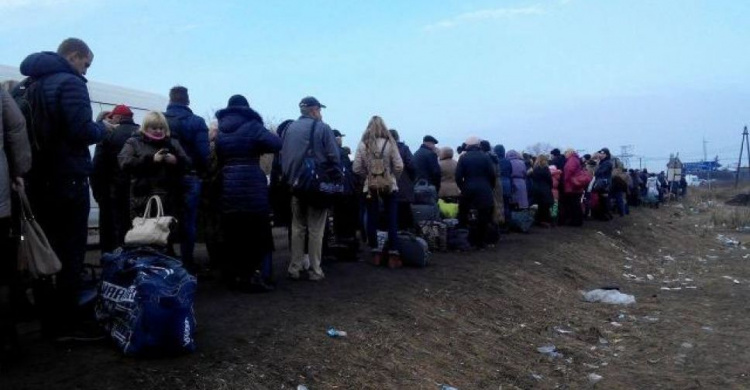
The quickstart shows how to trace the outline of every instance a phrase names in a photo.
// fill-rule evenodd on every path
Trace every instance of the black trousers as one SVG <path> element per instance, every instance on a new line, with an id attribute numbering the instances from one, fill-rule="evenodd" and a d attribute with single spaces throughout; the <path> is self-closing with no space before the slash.
<path id="1" fill-rule="evenodd" d="M 560 194 L 560 208 L 561 206 L 560 214 L 564 219 L 561 223 L 561 225 L 582 226 L 583 222 L 583 212 L 580 201 L 582 194 L 580 193 L 569 193 L 565 192 Z"/>
<path id="2" fill-rule="evenodd" d="M 269 215 L 260 213 L 236 212 L 238 213 L 227 213 L 222 215 L 222 229 L 224 237 L 223 242 L 217 245 L 223 245 L 221 252 L 224 256 L 222 273 L 224 281 L 231 281 L 247 282 L 251 279 L 255 272 L 259 270 L 265 257 L 274 247 Z"/>
<path id="3" fill-rule="evenodd" d="M 53 336 L 57 333 L 69 331 L 75 327 L 81 319 L 78 309 L 78 296 L 82 283 L 81 274 L 85 258 L 88 233 L 88 219 L 90 207 L 90 196 L 88 180 L 84 177 L 76 178 L 57 178 L 51 181 L 39 182 L 29 181 L 25 188 L 37 220 L 44 231 L 52 247 L 62 264 L 62 271 L 56 275 L 56 285 L 42 281 L 35 286 L 35 298 L 39 307 L 43 333 L 47 336 Z"/>
<path id="4" fill-rule="evenodd" d="M 469 242 L 473 247 L 482 248 L 489 244 L 489 230 L 491 227 L 494 207 L 477 208 L 472 206 L 472 201 L 462 197 L 459 201 L 459 213 L 458 215 L 459 225 L 469 229 Z M 476 221 L 470 221 L 470 213 L 472 209 L 477 210 Z"/>

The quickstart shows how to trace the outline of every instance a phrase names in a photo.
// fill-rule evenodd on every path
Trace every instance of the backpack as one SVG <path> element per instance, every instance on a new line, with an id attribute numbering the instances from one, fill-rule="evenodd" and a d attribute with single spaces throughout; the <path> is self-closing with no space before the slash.
<path id="1" fill-rule="evenodd" d="M 388 169 L 386 168 L 385 153 L 385 149 L 390 139 L 386 139 L 380 151 L 381 152 L 371 152 L 367 161 L 368 179 L 368 188 L 371 192 L 380 193 L 391 193 L 391 179 L 388 173 Z"/>
<path id="2" fill-rule="evenodd" d="M 308 147 L 299 172 L 292 184 L 292 193 L 311 206 L 319 208 L 326 208 L 331 206 L 336 196 L 343 195 L 345 190 L 343 173 L 339 167 L 335 166 L 325 166 L 317 161 L 315 155 L 314 136 L 318 121 L 316 119 L 313 123 L 309 138 Z"/>
<path id="3" fill-rule="evenodd" d="M 21 82 L 16 88 L 14 88 L 11 94 L 15 102 L 20 109 L 26 121 L 26 125 L 32 153 L 33 168 L 32 172 L 48 171 L 51 156 L 50 149 L 55 142 L 51 124 L 52 120 L 51 116 L 44 98 L 43 83 L 43 79 L 37 79 L 29 77 Z"/>

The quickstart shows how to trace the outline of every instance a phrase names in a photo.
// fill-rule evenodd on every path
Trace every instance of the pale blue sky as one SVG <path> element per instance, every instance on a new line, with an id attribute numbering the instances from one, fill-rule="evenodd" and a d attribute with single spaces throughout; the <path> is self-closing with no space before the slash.
<path id="1" fill-rule="evenodd" d="M 750 38 L 750 2 L 738 0 L 621 0 L 453 1 L 221 1 L 202 2 L 141 0 L 0 0 L 0 64 L 17 65 L 30 52 L 55 49 L 61 40 L 72 35 L 86 40 L 96 55 L 88 79 L 163 94 L 177 83 L 189 87 L 194 111 L 204 117 L 225 105 L 229 95 L 242 92 L 266 119 L 275 122 L 298 116 L 297 103 L 304 95 L 314 95 L 327 105 L 323 119 L 346 134 L 345 143 L 354 146 L 372 114 L 380 115 L 415 149 L 424 134 L 433 134 L 444 145 L 455 147 L 471 134 L 520 150 L 537 142 L 594 151 L 606 145 L 616 154 L 622 145 L 635 145 L 634 154 L 646 157 L 649 168 L 661 168 L 670 152 L 679 152 L 685 161 L 702 157 L 702 137 L 708 141 L 709 156 L 718 154 L 725 165 L 737 160 L 742 128 L 750 119 L 750 54 L 746 48 Z"/>

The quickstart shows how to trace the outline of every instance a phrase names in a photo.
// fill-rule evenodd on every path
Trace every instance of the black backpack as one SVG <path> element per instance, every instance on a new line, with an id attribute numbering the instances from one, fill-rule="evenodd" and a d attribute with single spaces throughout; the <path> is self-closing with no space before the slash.
<path id="1" fill-rule="evenodd" d="M 24 80 L 12 91 L 11 95 L 23 114 L 26 121 L 27 131 L 32 151 L 32 160 L 35 168 L 46 165 L 45 161 L 51 157 L 50 149 L 54 142 L 54 133 L 52 129 L 53 115 L 54 113 L 49 110 L 45 101 L 43 88 L 44 80 L 29 77 Z"/>

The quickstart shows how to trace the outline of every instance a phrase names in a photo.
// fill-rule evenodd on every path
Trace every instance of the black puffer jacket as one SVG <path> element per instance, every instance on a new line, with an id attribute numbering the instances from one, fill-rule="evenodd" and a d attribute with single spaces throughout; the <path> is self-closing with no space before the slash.
<path id="1" fill-rule="evenodd" d="M 117 194 L 129 188 L 129 176 L 121 170 L 118 160 L 118 155 L 123 148 L 127 140 L 136 135 L 139 128 L 132 120 L 128 120 L 121 123 L 100 142 L 96 145 L 93 161 L 93 172 L 91 176 L 91 188 L 94 196 L 97 201 L 113 194 Z"/>
<path id="2" fill-rule="evenodd" d="M 414 192 L 415 172 L 412 153 L 409 148 L 405 143 L 399 141 L 397 144 L 399 153 L 404 166 L 402 174 L 397 179 L 397 185 L 399 189 L 397 196 L 397 200 L 400 202 L 414 203 Z"/>
<path id="3" fill-rule="evenodd" d="M 441 171 L 438 161 L 438 157 L 436 153 L 425 145 L 421 145 L 419 149 L 415 153 L 412 160 L 415 172 L 415 182 L 421 180 L 425 180 L 430 184 L 434 186 L 439 193 L 441 180 Z"/>
<path id="4" fill-rule="evenodd" d="M 461 196 L 473 206 L 477 208 L 489 208 L 494 206 L 493 190 L 496 185 L 496 169 L 488 155 L 475 146 L 469 146 L 466 151 L 459 159 L 455 174 L 457 183 L 461 191 Z"/>
<path id="5" fill-rule="evenodd" d="M 230 107 L 219 111 L 216 115 L 219 122 L 219 131 L 216 141 L 216 152 L 222 177 L 221 208 L 223 213 L 244 212 L 262 214 L 270 214 L 267 179 L 259 164 L 260 155 L 268 153 L 274 153 L 280 150 L 282 143 L 280 138 L 266 129 L 259 114 L 248 107 Z"/>
<path id="6" fill-rule="evenodd" d="M 86 177 L 92 173 L 92 162 L 88 147 L 101 141 L 106 132 L 103 124 L 93 122 L 91 103 L 86 83 L 86 78 L 76 72 L 65 58 L 53 52 L 42 52 L 29 55 L 21 64 L 20 70 L 23 75 L 41 80 L 46 108 L 51 109 L 50 118 L 54 141 L 52 145 L 49 170 L 50 177 Z"/>

